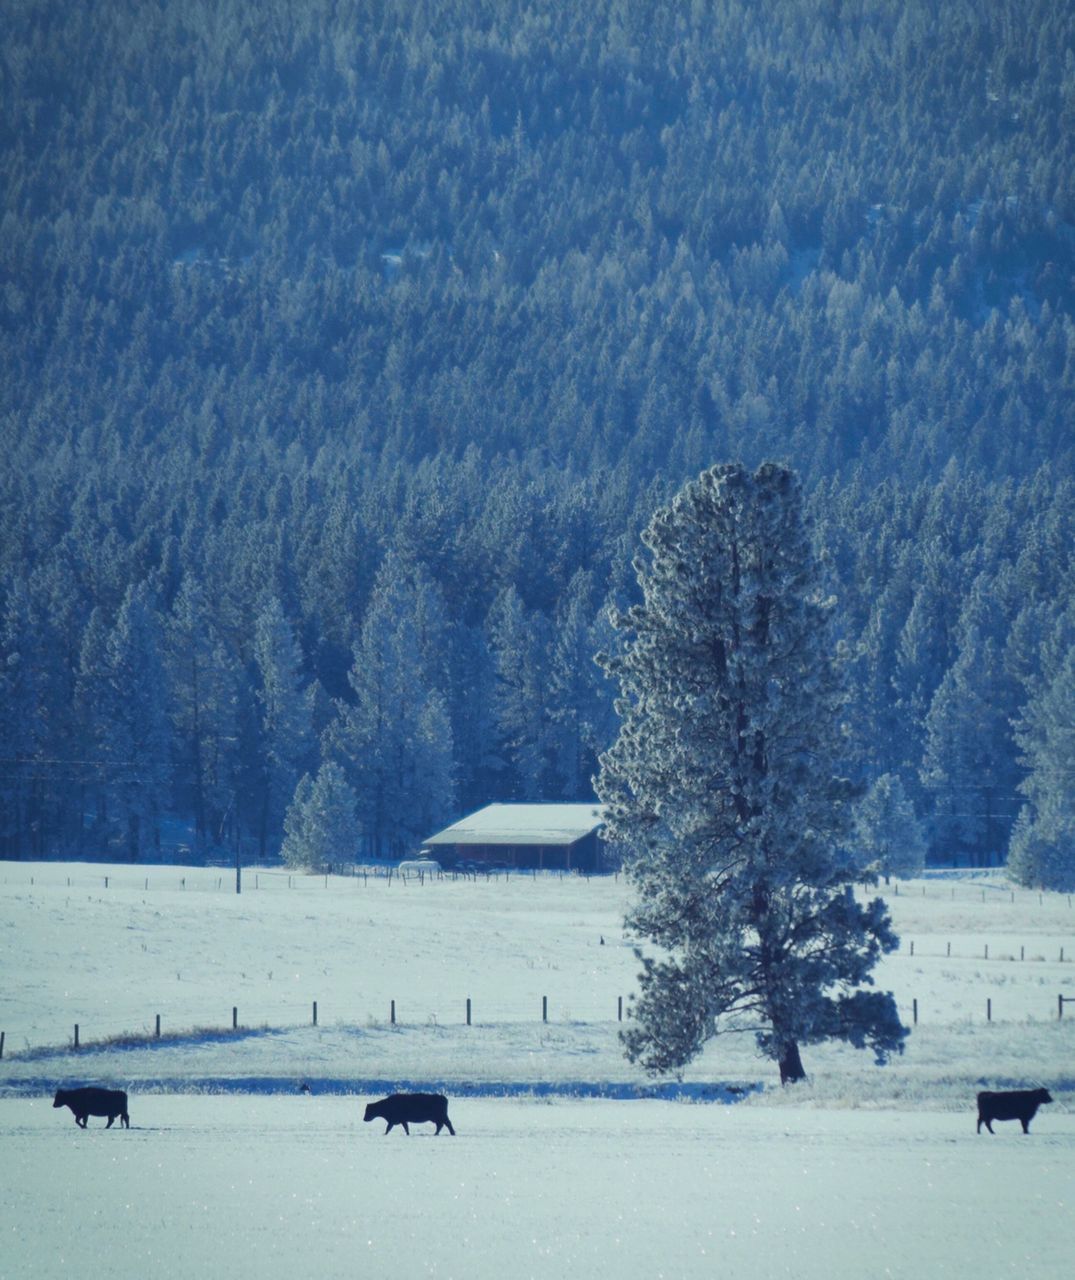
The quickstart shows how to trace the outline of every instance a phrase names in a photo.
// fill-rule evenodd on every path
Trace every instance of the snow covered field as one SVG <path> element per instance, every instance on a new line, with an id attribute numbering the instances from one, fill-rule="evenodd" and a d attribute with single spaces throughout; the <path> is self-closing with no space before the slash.
<path id="1" fill-rule="evenodd" d="M 1072 1116 L 1040 1116 L 1029 1140 L 1007 1125 L 992 1139 L 976 1138 L 971 1116 L 604 1101 L 458 1099 L 451 1108 L 458 1136 L 433 1139 L 431 1126 L 385 1137 L 380 1122 L 363 1125 L 357 1100 L 343 1098 L 149 1096 L 132 1099 L 130 1131 L 79 1130 L 45 1100 L 0 1102 L 2 1239 L 0 1273 L 4 1278 L 85 1276 L 127 1278 L 284 1277 L 536 1277 L 750 1278 L 974 1277 L 1055 1280 L 1068 1273 L 1075 1145 Z"/>
<path id="2" fill-rule="evenodd" d="M 897 995 L 906 1022 L 917 999 L 920 1017 L 903 1058 L 877 1069 L 868 1055 L 829 1045 L 804 1051 L 810 1083 L 784 1092 L 748 1037 L 723 1036 L 675 1082 L 657 1090 L 622 1058 L 617 1038 L 618 997 L 630 995 L 637 963 L 622 937 L 623 881 L 550 877 L 402 884 L 248 871 L 240 898 L 226 870 L 0 862 L 0 1028 L 5 1034 L 0 1089 L 0 1276 L 499 1276 L 695 1277 L 1060 1276 L 1068 1269 L 1075 1150 L 1075 1004 L 1057 1020 L 1057 995 L 1075 996 L 1075 911 L 1065 896 L 1012 891 L 999 877 L 911 882 L 886 891 L 902 944 L 877 975 Z M 459 1138 L 417 1128 L 411 1138 L 360 1121 L 365 1098 L 402 1086 L 444 1088 Z M 50 1102 L 55 1086 L 85 1080 L 129 1089 L 132 1129 L 82 1131 Z M 975 1091 L 1043 1082 L 1054 1093 L 1025 1140 L 1015 1124 L 998 1125 L 995 1138 L 974 1134 Z M 77 1021 L 84 1048 L 68 1050 Z M 234 1005 L 242 1030 L 228 1035 Z"/>

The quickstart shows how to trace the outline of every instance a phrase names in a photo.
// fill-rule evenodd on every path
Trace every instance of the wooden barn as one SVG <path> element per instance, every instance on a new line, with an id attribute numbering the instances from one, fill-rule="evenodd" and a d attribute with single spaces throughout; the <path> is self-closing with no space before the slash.
<path id="1" fill-rule="evenodd" d="M 445 866 L 466 862 L 482 865 L 595 872 L 601 868 L 600 828 L 602 824 L 603 805 L 591 803 L 491 804 L 423 841 L 423 849 Z"/>

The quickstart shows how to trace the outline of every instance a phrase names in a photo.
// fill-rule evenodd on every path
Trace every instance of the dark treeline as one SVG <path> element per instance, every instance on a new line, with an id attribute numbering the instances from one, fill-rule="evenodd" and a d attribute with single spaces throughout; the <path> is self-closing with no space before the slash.
<path id="1" fill-rule="evenodd" d="M 589 799 L 596 756 L 616 732 L 610 691 L 591 655 L 613 642 L 606 609 L 630 600 L 639 528 L 678 485 L 717 460 L 785 460 L 803 476 L 839 611 L 850 691 L 847 768 L 865 784 L 892 773 L 926 824 L 935 856 L 995 860 L 1017 840 L 1039 837 L 1075 767 L 1055 720 L 1073 698 L 1075 12 L 1053 0 L 707 2 L 460 0 L 276 3 L 23 0 L 7 7 L 0 63 L 0 431 L 0 854 L 146 857 L 182 838 L 198 855 L 237 847 L 274 856 L 298 779 L 336 761 L 356 793 L 367 851 L 401 852 L 457 814 L 495 799 Z"/>

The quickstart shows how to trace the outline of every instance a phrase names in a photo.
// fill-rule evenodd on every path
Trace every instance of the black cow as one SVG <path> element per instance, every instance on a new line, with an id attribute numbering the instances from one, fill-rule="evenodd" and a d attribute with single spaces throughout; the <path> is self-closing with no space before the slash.
<path id="1" fill-rule="evenodd" d="M 383 1118 L 386 1122 L 386 1134 L 399 1123 L 409 1136 L 409 1123 L 419 1123 L 430 1122 L 436 1125 L 435 1136 L 439 1135 L 442 1127 L 446 1127 L 451 1135 L 455 1137 L 455 1131 L 448 1117 L 448 1100 L 444 1095 L 415 1093 L 411 1094 L 394 1094 L 366 1106 L 364 1120 L 368 1122 L 376 1118 Z"/>
<path id="2" fill-rule="evenodd" d="M 1029 1125 L 1040 1105 L 1052 1102 L 1051 1095 L 1044 1087 L 1031 1090 L 981 1092 L 977 1094 L 978 1113 L 977 1132 L 980 1133 L 983 1122 L 989 1132 L 993 1133 L 992 1124 L 993 1120 L 1019 1120 L 1024 1134 L 1029 1134 Z"/>
<path id="3" fill-rule="evenodd" d="M 128 1099 L 126 1092 L 95 1087 L 84 1087 L 69 1090 L 57 1089 L 53 1104 L 54 1108 L 69 1106 L 79 1127 L 86 1128 L 88 1116 L 108 1116 L 107 1128 L 111 1127 L 115 1119 L 119 1117 L 123 1127 L 129 1128 Z"/>

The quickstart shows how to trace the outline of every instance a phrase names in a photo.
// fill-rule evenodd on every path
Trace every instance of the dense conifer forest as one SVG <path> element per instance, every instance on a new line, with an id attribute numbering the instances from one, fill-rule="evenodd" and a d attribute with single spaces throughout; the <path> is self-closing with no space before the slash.
<path id="1" fill-rule="evenodd" d="M 607 609 L 632 600 L 638 533 L 659 503 L 713 462 L 780 460 L 801 475 L 836 612 L 846 686 L 846 771 L 865 787 L 888 776 L 913 805 L 935 859 L 1033 862 L 1040 849 L 1074 848 L 1072 707 L 1075 702 L 1075 428 L 1075 8 L 1064 0 L 684 0 L 315 0 L 248 5 L 231 0 L 8 0 L 0 62 L 0 457 L 0 855 L 153 858 L 184 844 L 193 856 L 277 855 L 296 786 L 341 777 L 355 795 L 364 853 L 402 853 L 456 815 L 495 799 L 590 799 L 597 755 L 616 736 L 612 692 L 592 656 L 614 642 Z"/>

